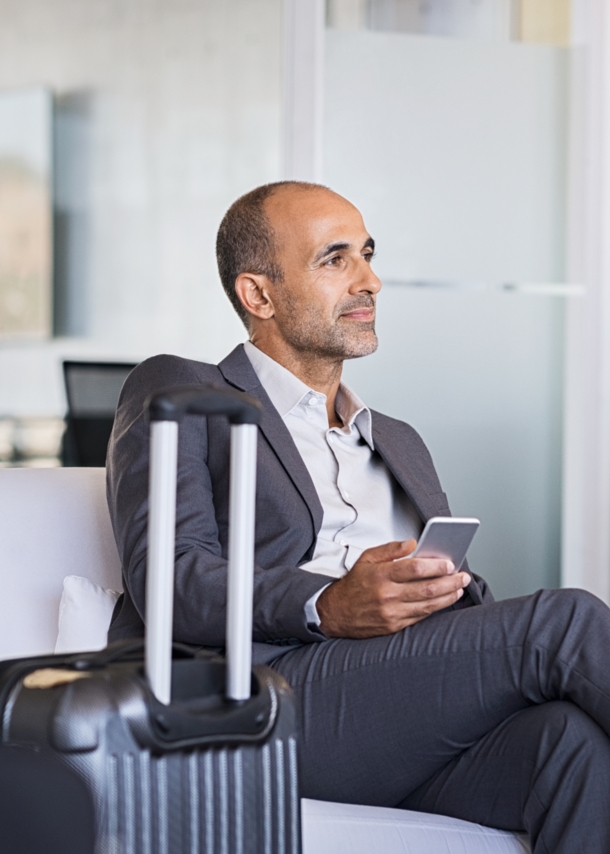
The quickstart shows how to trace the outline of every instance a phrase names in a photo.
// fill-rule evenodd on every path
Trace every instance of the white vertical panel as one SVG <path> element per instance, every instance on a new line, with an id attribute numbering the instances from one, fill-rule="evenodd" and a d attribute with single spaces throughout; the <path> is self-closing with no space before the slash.
<path id="1" fill-rule="evenodd" d="M 324 53 L 325 0 L 284 0 L 284 90 L 283 101 L 284 111 L 283 168 L 284 178 L 317 182 L 321 180 L 323 147 L 322 138 L 323 81 Z"/>
<path id="2" fill-rule="evenodd" d="M 610 602 L 610 8 L 605 0 L 577 0 L 574 4 L 574 41 L 572 71 L 571 169 L 569 267 L 571 275 L 582 277 L 587 289 L 586 300 L 573 302 L 568 309 L 566 416 L 563 535 L 563 585 L 585 587 Z"/>

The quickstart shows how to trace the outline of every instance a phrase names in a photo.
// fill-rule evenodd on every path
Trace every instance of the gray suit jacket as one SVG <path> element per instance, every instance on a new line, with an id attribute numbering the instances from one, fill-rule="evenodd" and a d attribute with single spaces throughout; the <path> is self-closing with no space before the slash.
<path id="1" fill-rule="evenodd" d="M 258 446 L 253 641 L 253 658 L 256 664 L 270 660 L 295 645 L 326 640 L 322 633 L 306 624 L 304 605 L 310 597 L 333 578 L 304 571 L 298 567 L 312 557 L 323 513 L 313 482 L 284 422 L 269 399 L 241 345 L 217 366 L 166 355 L 150 358 L 130 373 L 121 394 L 107 458 L 107 495 L 114 532 L 122 563 L 125 591 L 115 609 L 108 640 L 142 636 L 145 595 L 149 445 L 149 422 L 143 405 L 150 394 L 163 388 L 210 382 L 243 390 L 259 399 L 263 406 Z M 179 440 L 174 636 L 176 641 L 218 649 L 224 646 L 225 627 L 229 449 L 230 429 L 225 418 L 188 417 L 181 424 Z M 406 424 L 373 411 L 372 418 L 374 445 L 425 521 L 434 515 L 451 515 L 428 451 L 416 431 Z M 483 581 L 473 580 L 459 606 L 479 603 L 490 595 Z"/>

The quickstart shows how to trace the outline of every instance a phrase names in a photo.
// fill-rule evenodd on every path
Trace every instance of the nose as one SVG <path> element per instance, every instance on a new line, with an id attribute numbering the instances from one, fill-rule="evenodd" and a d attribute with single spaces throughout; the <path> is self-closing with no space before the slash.
<path id="1" fill-rule="evenodd" d="M 367 292 L 373 294 L 377 294 L 382 287 L 382 283 L 378 276 L 374 273 L 370 262 L 361 257 L 358 263 L 358 271 L 359 275 L 355 277 L 349 292 L 356 293 L 360 293 Z"/>

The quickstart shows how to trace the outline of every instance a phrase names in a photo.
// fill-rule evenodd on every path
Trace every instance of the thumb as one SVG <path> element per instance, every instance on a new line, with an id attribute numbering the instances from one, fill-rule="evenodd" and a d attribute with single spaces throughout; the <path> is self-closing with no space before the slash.
<path id="1" fill-rule="evenodd" d="M 395 541 L 365 550 L 362 554 L 358 562 L 371 563 L 379 563 L 391 561 L 406 557 L 415 550 L 417 543 L 416 539 L 410 539 L 406 541 Z"/>

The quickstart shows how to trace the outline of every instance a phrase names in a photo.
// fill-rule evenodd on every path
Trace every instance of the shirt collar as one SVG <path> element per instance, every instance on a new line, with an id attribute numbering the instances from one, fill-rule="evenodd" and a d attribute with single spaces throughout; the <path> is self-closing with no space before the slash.
<path id="1" fill-rule="evenodd" d="M 307 396 L 314 391 L 288 370 L 248 341 L 243 344 L 245 352 L 262 385 L 280 416 L 284 418 Z M 342 382 L 338 391 L 336 404 L 337 412 L 346 426 L 355 425 L 363 438 L 373 451 L 374 447 L 372 435 L 372 423 L 370 411 L 358 396 Z"/>
<path id="2" fill-rule="evenodd" d="M 338 392 L 336 402 L 336 411 L 345 425 L 350 427 L 354 424 L 363 438 L 372 450 L 374 450 L 374 444 L 372 434 L 372 420 L 370 410 L 353 390 L 343 383 L 341 383 Z"/>
<path id="3" fill-rule="evenodd" d="M 282 418 L 286 416 L 303 398 L 311 392 L 308 386 L 301 381 L 297 377 L 247 340 L 244 344 L 244 349 L 263 387 Z"/>

